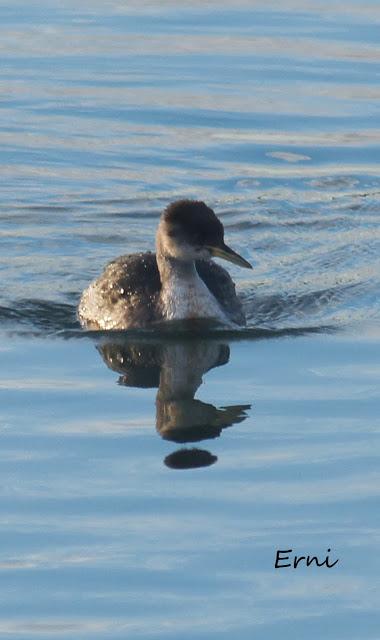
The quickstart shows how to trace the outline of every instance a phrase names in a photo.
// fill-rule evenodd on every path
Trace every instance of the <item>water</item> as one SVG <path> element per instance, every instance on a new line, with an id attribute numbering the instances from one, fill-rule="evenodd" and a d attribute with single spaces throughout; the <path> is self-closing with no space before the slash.
<path id="1" fill-rule="evenodd" d="M 6 638 L 135 638 L 294 637 L 375 640 L 379 628 L 378 406 L 380 233 L 379 228 L 379 5 L 375 2 L 243 2 L 106 2 L 0 3 L 1 54 L 0 157 L 2 180 L 0 213 L 1 449 L 1 571 L 0 634 Z M 210 333 L 189 337 L 140 333 L 90 336 L 81 332 L 74 313 L 81 291 L 109 259 L 123 253 L 152 249 L 158 217 L 165 204 L 179 197 L 201 198 L 213 207 L 225 225 L 227 242 L 255 265 L 252 273 L 227 265 L 245 303 L 248 329 L 237 333 Z M 297 554 L 339 557 L 337 567 L 274 569 L 276 549 L 291 549 Z"/>

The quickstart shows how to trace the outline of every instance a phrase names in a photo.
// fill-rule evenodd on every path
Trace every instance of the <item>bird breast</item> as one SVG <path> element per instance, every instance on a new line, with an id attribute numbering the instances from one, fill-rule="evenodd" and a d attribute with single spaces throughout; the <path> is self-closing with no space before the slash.
<path id="1" fill-rule="evenodd" d="M 212 318 L 229 325 L 230 321 L 224 313 L 217 301 L 205 284 L 197 274 L 196 276 L 188 280 L 172 277 L 170 281 L 163 286 L 160 297 L 160 304 L 163 317 L 168 320 L 181 320 L 193 318 Z"/>

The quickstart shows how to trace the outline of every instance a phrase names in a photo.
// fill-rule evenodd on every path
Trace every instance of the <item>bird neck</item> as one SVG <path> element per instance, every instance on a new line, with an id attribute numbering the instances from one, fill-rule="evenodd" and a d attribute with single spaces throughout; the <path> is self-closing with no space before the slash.
<path id="1" fill-rule="evenodd" d="M 156 257 L 161 283 L 161 289 L 159 303 L 161 313 L 164 319 L 169 320 L 204 319 L 213 319 L 225 323 L 227 319 L 218 302 L 198 273 L 194 259 L 188 258 L 172 258 L 167 249 L 170 241 L 159 229 L 156 242 Z"/>
<path id="2" fill-rule="evenodd" d="M 165 253 L 163 244 L 158 237 L 156 259 L 161 281 L 160 307 L 163 317 L 168 320 L 182 320 L 198 318 L 214 318 L 219 316 L 221 312 L 218 303 L 198 274 L 194 260 L 173 258 Z"/>
<path id="3" fill-rule="evenodd" d="M 174 258 L 157 253 L 156 256 L 158 269 L 159 271 L 162 288 L 171 287 L 175 284 L 187 285 L 185 283 L 192 284 L 199 278 L 194 261 L 187 261 Z"/>
<path id="4" fill-rule="evenodd" d="M 162 239 L 160 231 L 156 239 L 156 257 L 162 288 L 169 286 L 173 286 L 174 283 L 184 283 L 194 283 L 195 279 L 199 279 L 194 260 L 190 259 L 182 259 L 171 257 L 165 249 L 165 241 Z"/>

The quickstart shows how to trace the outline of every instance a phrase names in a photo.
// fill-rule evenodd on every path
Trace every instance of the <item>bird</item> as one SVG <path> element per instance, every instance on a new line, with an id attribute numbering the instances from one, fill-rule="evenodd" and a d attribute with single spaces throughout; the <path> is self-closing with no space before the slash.
<path id="1" fill-rule="evenodd" d="M 170 321 L 182 321 L 208 319 L 230 328 L 244 326 L 246 321 L 241 301 L 237 297 L 234 283 L 227 271 L 211 259 L 215 257 L 224 259 L 242 267 L 252 269 L 252 265 L 245 259 L 226 245 L 224 241 L 224 227 L 212 209 L 200 200 L 182 199 L 167 205 L 160 218 L 156 236 L 156 253 L 147 252 L 122 255 L 107 264 L 102 274 L 83 291 L 78 307 L 77 315 L 82 327 L 89 330 L 121 330 L 150 327 Z"/>

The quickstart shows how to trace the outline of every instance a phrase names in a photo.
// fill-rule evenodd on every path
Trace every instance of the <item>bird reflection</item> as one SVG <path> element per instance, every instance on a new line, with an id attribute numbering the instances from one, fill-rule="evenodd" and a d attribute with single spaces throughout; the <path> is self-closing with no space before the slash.
<path id="1" fill-rule="evenodd" d="M 189 339 L 180 341 L 136 342 L 119 340 L 111 342 L 107 339 L 96 347 L 107 366 L 114 371 L 120 374 L 119 384 L 132 387 L 149 388 L 158 388 L 156 399 L 156 428 L 163 439 L 184 445 L 218 437 L 225 428 L 241 422 L 245 419 L 250 405 L 233 405 L 219 408 L 194 398 L 196 392 L 202 383 L 203 375 L 213 368 L 227 364 L 230 356 L 229 346 L 216 341 L 201 339 Z M 173 469 L 185 469 L 209 466 L 217 462 L 217 457 L 206 450 L 192 447 L 182 448 L 167 456 L 164 460 L 165 465 Z"/>

